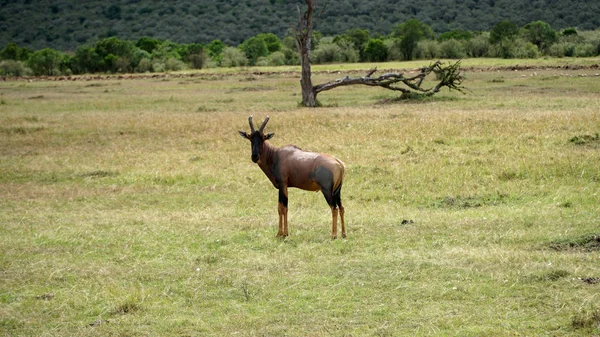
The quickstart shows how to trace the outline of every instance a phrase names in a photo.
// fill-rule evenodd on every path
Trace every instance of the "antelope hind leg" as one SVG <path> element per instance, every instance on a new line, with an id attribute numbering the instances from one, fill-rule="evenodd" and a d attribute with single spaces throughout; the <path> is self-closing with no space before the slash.
<path id="1" fill-rule="evenodd" d="M 337 237 L 337 221 L 338 209 L 334 207 L 331 207 L 332 213 L 332 224 L 331 237 L 332 239 L 336 239 Z"/>
<path id="2" fill-rule="evenodd" d="M 346 234 L 344 218 L 344 210 L 343 206 L 340 205 L 339 208 L 339 213 L 341 222 L 342 238 L 346 238 Z"/>

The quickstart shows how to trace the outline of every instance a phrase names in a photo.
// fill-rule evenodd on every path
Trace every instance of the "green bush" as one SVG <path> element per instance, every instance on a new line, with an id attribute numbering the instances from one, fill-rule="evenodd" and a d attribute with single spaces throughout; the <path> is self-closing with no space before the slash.
<path id="1" fill-rule="evenodd" d="M 32 71 L 26 67 L 22 62 L 13 60 L 4 60 L 0 62 L 0 76 L 19 77 L 26 76 Z"/>
<path id="2" fill-rule="evenodd" d="M 25 61 L 29 58 L 32 53 L 31 49 L 25 48 L 21 48 L 15 43 L 11 42 L 6 44 L 4 48 L 0 52 L 0 59 L 5 60 Z"/>
<path id="3" fill-rule="evenodd" d="M 334 43 L 329 43 L 321 42 L 318 46 L 312 53 L 311 61 L 317 64 L 328 63 L 339 62 L 339 56 L 341 53 L 341 47 Z"/>
<path id="4" fill-rule="evenodd" d="M 135 71 L 141 73 L 152 72 L 152 61 L 148 58 L 144 58 L 140 60 L 135 69 Z"/>
<path id="5" fill-rule="evenodd" d="M 244 66 L 248 65 L 248 60 L 245 54 L 240 50 L 236 48 L 232 47 L 225 47 L 222 52 L 221 64 L 220 65 L 224 67 L 233 67 Z"/>
<path id="6" fill-rule="evenodd" d="M 285 58 L 285 64 L 290 65 L 299 65 L 300 63 L 300 59 L 297 51 L 295 47 L 294 48 L 290 48 L 284 47 L 281 52 L 284 54 Z"/>
<path id="7" fill-rule="evenodd" d="M 517 39 L 514 44 L 514 49 L 513 56 L 514 58 L 531 59 L 540 57 L 540 52 L 537 46 L 531 42 L 527 42 L 521 39 Z"/>
<path id="8" fill-rule="evenodd" d="M 65 56 L 63 53 L 53 49 L 45 48 L 46 49 L 39 50 L 33 53 L 30 57 L 28 61 L 28 65 L 36 76 L 45 75 L 50 76 L 57 75 L 61 75 L 60 68 L 62 63 Z"/>
<path id="9" fill-rule="evenodd" d="M 490 55 L 490 50 L 489 33 L 485 32 L 476 36 L 469 40 L 465 44 L 465 51 L 468 57 L 486 57 Z"/>
<path id="10" fill-rule="evenodd" d="M 575 57 L 590 57 L 598 55 L 598 46 L 591 43 L 581 43 L 583 44 L 579 44 L 575 45 L 575 49 L 574 54 Z"/>
<path id="11" fill-rule="evenodd" d="M 576 44 L 571 42 L 559 42 L 549 47 L 548 51 L 548 55 L 554 57 L 560 57 L 558 58 L 565 57 L 565 56 L 570 57 L 575 55 L 575 48 Z"/>
<path id="12" fill-rule="evenodd" d="M 245 54 L 248 60 L 250 65 L 255 65 L 259 57 L 264 57 L 268 56 L 269 50 L 266 42 L 260 37 L 256 36 L 248 39 L 243 42 L 239 47 Z"/>
<path id="13" fill-rule="evenodd" d="M 330 42 L 330 39 L 323 39 L 312 54 L 312 61 L 317 64 L 330 63 L 353 63 L 359 61 L 359 54 L 357 50 L 355 50 L 351 42 L 343 40 L 336 43 Z"/>
<path id="14" fill-rule="evenodd" d="M 167 71 L 180 71 L 186 69 L 186 67 L 185 63 L 180 60 L 174 58 L 170 58 L 165 61 L 164 66 L 164 70 Z"/>
<path id="15" fill-rule="evenodd" d="M 415 57 L 418 59 L 435 59 L 440 57 L 440 45 L 437 41 L 433 40 L 423 40 L 418 42 L 415 53 Z M 397 59 L 399 60 L 402 58 L 400 57 Z"/>
<path id="16" fill-rule="evenodd" d="M 284 53 L 280 51 L 272 53 L 270 56 L 269 56 L 273 63 L 273 64 L 277 66 L 286 64 L 286 57 Z"/>
<path id="17" fill-rule="evenodd" d="M 383 62 L 387 60 L 388 54 L 387 46 L 384 43 L 382 39 L 370 39 L 367 44 L 364 50 L 363 55 L 364 60 L 371 62 Z"/>
<path id="18" fill-rule="evenodd" d="M 517 38 L 513 40 L 505 39 L 500 45 L 500 43 L 490 46 L 490 56 L 495 57 L 499 57 L 508 59 L 511 58 L 536 58 L 540 56 L 540 53 L 537 46 L 532 43 L 520 38 Z"/>
<path id="19" fill-rule="evenodd" d="M 441 42 L 439 47 L 440 53 L 440 58 L 454 59 L 458 59 L 465 58 L 467 55 L 466 50 L 462 42 L 458 41 L 454 39 L 449 39 Z"/>

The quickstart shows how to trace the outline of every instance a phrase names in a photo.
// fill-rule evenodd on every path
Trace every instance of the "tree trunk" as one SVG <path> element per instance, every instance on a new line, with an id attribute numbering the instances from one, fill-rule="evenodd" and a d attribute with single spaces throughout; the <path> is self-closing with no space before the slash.
<path id="1" fill-rule="evenodd" d="M 314 107 L 318 106 L 316 98 L 316 92 L 312 85 L 311 72 L 311 63 L 310 56 L 313 19 L 314 10 L 316 6 L 312 0 L 305 0 L 307 7 L 306 11 L 303 15 L 298 7 L 299 20 L 295 35 L 296 44 L 300 57 L 302 71 L 301 76 L 302 100 L 301 105 L 309 107 Z"/>
<path id="2" fill-rule="evenodd" d="M 316 98 L 316 93 L 313 86 L 311 76 L 310 50 L 307 52 L 302 54 L 301 63 L 302 69 L 301 80 L 302 96 L 302 100 L 301 105 L 309 107 L 316 107 L 318 104 Z"/>

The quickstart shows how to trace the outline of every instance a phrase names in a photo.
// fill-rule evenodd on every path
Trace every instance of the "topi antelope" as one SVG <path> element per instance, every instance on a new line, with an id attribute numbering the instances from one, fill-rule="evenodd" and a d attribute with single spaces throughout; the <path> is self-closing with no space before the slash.
<path id="1" fill-rule="evenodd" d="M 332 212 L 332 226 L 331 235 L 332 239 L 337 238 L 337 217 L 339 212 L 341 220 L 342 237 L 346 237 L 344 218 L 344 209 L 342 205 L 340 196 L 345 167 L 342 161 L 329 155 L 304 151 L 294 145 L 290 145 L 278 148 L 268 143 L 267 140 L 273 137 L 274 133 L 264 134 L 264 129 L 269 119 L 268 115 L 258 130 L 255 130 L 251 115 L 248 119 L 251 130 L 250 134 L 239 130 L 240 135 L 251 142 L 251 160 L 258 165 L 269 179 L 275 188 L 279 190 L 278 210 L 279 218 L 279 226 L 277 237 L 288 237 L 287 213 L 288 209 L 288 187 L 294 187 L 310 191 L 321 191 L 330 207 Z"/>

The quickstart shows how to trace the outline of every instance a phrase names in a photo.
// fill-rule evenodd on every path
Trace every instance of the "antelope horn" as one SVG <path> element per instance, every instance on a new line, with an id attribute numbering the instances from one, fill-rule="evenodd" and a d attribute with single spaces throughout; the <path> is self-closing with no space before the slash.
<path id="1" fill-rule="evenodd" d="M 269 120 L 269 116 L 267 116 L 263 122 L 259 129 L 259 132 L 262 133 L 266 125 Z"/>
<path id="2" fill-rule="evenodd" d="M 252 134 L 255 130 L 252 119 L 253 117 L 253 115 L 250 115 L 248 119 L 251 130 L 251 132 Z"/>

